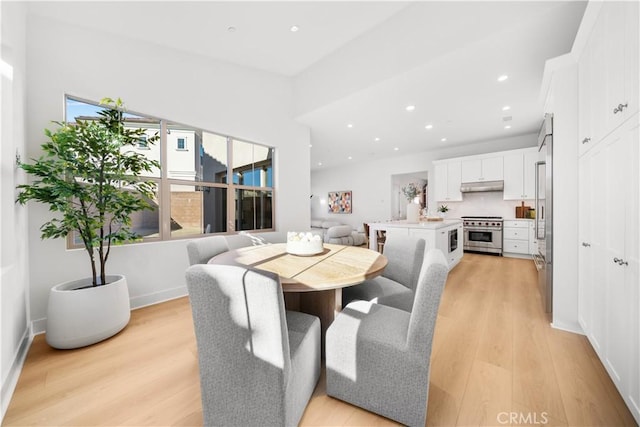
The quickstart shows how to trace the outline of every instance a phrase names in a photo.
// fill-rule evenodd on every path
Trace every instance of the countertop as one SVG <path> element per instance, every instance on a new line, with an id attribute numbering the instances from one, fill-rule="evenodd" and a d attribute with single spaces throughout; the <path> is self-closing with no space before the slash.
<path id="1" fill-rule="evenodd" d="M 410 223 L 405 220 L 392 221 L 376 223 L 369 223 L 370 229 L 402 228 L 411 228 L 431 230 L 436 230 L 442 228 L 448 227 L 454 225 L 458 225 L 462 223 L 462 220 L 458 219 L 447 219 L 440 221 L 422 221 L 418 223 Z"/>

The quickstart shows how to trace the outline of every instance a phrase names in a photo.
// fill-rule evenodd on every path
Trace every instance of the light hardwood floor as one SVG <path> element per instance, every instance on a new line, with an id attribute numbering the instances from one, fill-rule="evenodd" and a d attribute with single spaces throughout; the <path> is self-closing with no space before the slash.
<path id="1" fill-rule="evenodd" d="M 465 254 L 460 264 L 450 273 L 440 306 L 433 346 L 427 426 L 507 425 L 542 424 L 564 426 L 619 426 L 636 424 L 587 340 L 582 336 L 551 329 L 543 312 L 536 284 L 536 272 L 532 261 L 469 254 Z M 133 311 L 131 324 L 116 337 L 91 347 L 70 351 L 58 351 L 47 347 L 42 335 L 35 338 L 3 424 L 7 426 L 21 425 L 202 426 L 196 347 L 188 298 L 181 299 Z M 397 425 L 391 421 L 327 396 L 323 374 L 300 424 L 311 426 L 354 426 Z"/>

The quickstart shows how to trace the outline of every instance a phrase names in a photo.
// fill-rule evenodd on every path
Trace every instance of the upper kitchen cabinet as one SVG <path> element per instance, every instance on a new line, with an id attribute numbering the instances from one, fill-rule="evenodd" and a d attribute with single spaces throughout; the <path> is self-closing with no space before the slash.
<path id="1" fill-rule="evenodd" d="M 478 158 L 469 159 L 462 161 L 462 172 L 461 177 L 463 182 L 496 181 L 503 180 L 503 156 L 494 156 L 496 157 Z"/>
<path id="2" fill-rule="evenodd" d="M 503 196 L 504 200 L 510 200 L 535 199 L 535 167 L 538 160 L 538 151 L 536 147 L 522 150 L 515 150 L 504 155 L 504 191 Z"/>
<path id="3" fill-rule="evenodd" d="M 579 154 L 581 155 L 638 111 L 639 71 L 639 54 L 637 46 L 639 37 L 640 6 L 636 0 L 632 2 L 603 2 L 590 35 L 578 62 L 579 106 Z"/>
<path id="4" fill-rule="evenodd" d="M 627 2 L 604 2 L 602 12 L 604 16 L 605 54 L 605 76 L 607 87 L 605 100 L 606 108 L 606 129 L 607 133 L 618 127 L 624 121 L 638 111 L 638 82 L 639 78 L 638 59 L 638 32 L 639 6 L 637 1 Z"/>
<path id="5" fill-rule="evenodd" d="M 434 162 L 434 176 L 435 182 L 434 187 L 434 194 L 436 202 L 447 201 L 462 201 L 462 193 L 460 192 L 461 180 L 461 161 L 454 161 Z"/>

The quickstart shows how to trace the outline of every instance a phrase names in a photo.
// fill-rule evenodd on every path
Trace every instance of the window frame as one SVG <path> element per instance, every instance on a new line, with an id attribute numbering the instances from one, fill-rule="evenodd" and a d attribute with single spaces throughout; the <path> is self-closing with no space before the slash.
<path id="1" fill-rule="evenodd" d="M 160 148 L 160 175 L 145 177 L 156 182 L 157 188 L 158 219 L 159 223 L 157 236 L 147 236 L 135 241 L 125 243 L 134 244 L 189 239 L 214 235 L 232 235 L 242 231 L 266 232 L 275 230 L 276 215 L 275 211 L 276 189 L 275 166 L 276 148 L 265 144 L 253 142 L 245 139 L 193 126 L 127 109 L 127 113 L 159 122 L 160 140 L 156 143 Z M 227 148 L 226 171 L 226 183 L 222 183 L 174 178 L 168 177 L 168 157 L 169 153 L 168 138 L 168 124 L 173 128 L 177 126 L 197 132 L 213 134 L 226 139 Z M 225 232 L 207 233 L 203 225 L 200 233 L 184 235 L 172 236 L 171 229 L 171 185 L 225 188 L 227 195 L 226 212 L 227 216 Z M 233 140 L 237 140 L 256 146 L 260 146 L 271 150 L 271 186 L 254 186 L 240 185 L 233 182 Z M 271 214 L 271 228 L 247 230 L 236 230 L 236 200 L 235 196 L 238 189 L 270 192 L 272 201 Z M 63 121 L 68 122 L 67 107 L 69 100 L 100 107 L 100 103 L 66 93 L 63 99 Z M 83 248 L 83 244 L 74 243 L 75 232 L 67 236 L 67 249 L 73 249 Z M 189 151 L 185 137 L 185 149 L 176 148 L 172 151 Z M 136 146 L 136 150 L 151 150 L 150 146 L 144 147 Z M 194 144 L 194 150 L 198 148 Z M 204 212 L 200 213 L 204 218 Z"/>

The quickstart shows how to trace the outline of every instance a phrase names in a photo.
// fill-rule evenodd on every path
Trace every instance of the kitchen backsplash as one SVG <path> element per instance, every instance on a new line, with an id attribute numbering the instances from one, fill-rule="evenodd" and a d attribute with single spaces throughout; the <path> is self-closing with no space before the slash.
<path id="1" fill-rule="evenodd" d="M 432 210 L 445 203 L 450 209 L 446 214 L 447 218 L 459 218 L 463 216 L 500 216 L 506 219 L 511 219 L 515 218 L 515 207 L 520 206 L 522 201 L 517 201 L 511 200 L 507 201 L 503 200 L 503 192 L 480 192 L 476 193 L 467 193 L 463 194 L 463 202 L 451 202 L 439 203 Z M 535 200 L 525 200 L 525 206 L 535 207 Z"/>

